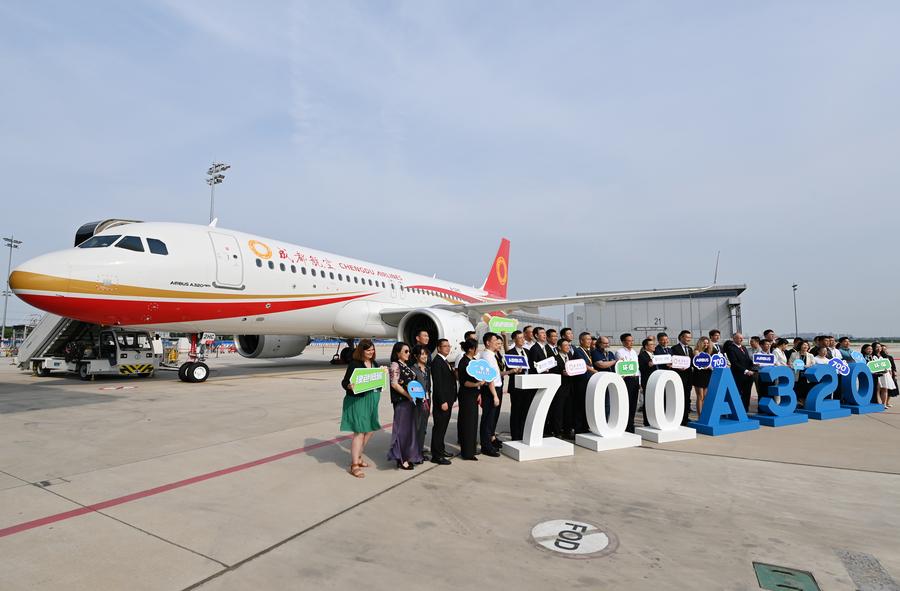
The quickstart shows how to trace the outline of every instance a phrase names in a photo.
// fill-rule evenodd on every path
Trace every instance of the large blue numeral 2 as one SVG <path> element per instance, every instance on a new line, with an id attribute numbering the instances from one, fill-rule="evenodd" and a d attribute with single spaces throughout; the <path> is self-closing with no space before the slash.
<path id="1" fill-rule="evenodd" d="M 849 416 L 852 412 L 847 408 L 842 408 L 839 400 L 828 400 L 824 399 L 836 391 L 838 384 L 838 377 L 836 371 L 831 365 L 818 364 L 804 370 L 803 375 L 813 386 L 807 395 L 805 406 L 798 411 L 807 414 L 810 418 L 818 420 L 827 420 Z"/>

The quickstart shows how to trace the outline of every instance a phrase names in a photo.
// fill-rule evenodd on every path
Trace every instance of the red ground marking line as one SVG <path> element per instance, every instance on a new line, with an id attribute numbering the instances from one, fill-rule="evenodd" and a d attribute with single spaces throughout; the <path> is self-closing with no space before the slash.
<path id="1" fill-rule="evenodd" d="M 0 529 L 0 538 L 16 534 L 46 525 L 55 523 L 90 513 L 113 507 L 173 490 L 276 461 L 292 456 L 304 453 L 351 439 L 353 435 L 344 435 L 299 448 L 282 452 L 259 459 L 152 488 L 111 499 L 76 509 L 52 515 Z M 391 427 L 392 423 L 382 426 L 381 430 L 385 430 Z"/>

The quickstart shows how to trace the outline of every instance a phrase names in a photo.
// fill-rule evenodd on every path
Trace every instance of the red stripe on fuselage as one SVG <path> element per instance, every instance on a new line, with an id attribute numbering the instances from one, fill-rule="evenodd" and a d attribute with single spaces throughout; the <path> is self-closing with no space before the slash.
<path id="1" fill-rule="evenodd" d="M 372 293 L 356 295 L 288 301 L 234 302 L 223 301 L 205 302 L 170 301 L 145 301 L 117 299 L 84 298 L 26 294 L 19 294 L 20 298 L 38 308 L 65 317 L 101 325 L 127 325 L 164 324 L 252 316 L 259 316 L 308 308 L 343 302 L 372 295 Z"/>
<path id="2" fill-rule="evenodd" d="M 468 303 L 479 303 L 485 301 L 485 300 L 478 299 L 460 292 L 439 287 L 427 285 L 410 285 L 410 289 L 415 288 L 435 291 L 439 293 L 462 301 Z"/>

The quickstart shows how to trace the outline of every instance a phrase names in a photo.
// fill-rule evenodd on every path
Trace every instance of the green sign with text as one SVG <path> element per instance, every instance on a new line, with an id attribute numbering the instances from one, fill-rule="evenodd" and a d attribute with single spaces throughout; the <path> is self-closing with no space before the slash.
<path id="1" fill-rule="evenodd" d="M 509 333 L 514 332 L 517 328 L 518 321 L 516 319 L 498 316 L 492 316 L 489 321 L 489 331 L 497 333 Z"/>
<path id="2" fill-rule="evenodd" d="M 386 372 L 384 368 L 356 368 L 351 375 L 350 381 L 353 386 L 353 392 L 356 394 L 364 393 L 372 390 L 386 387 Z"/>
<path id="3" fill-rule="evenodd" d="M 621 360 L 616 363 L 615 368 L 615 372 L 620 376 L 627 377 L 632 376 L 636 376 L 638 373 L 638 363 L 635 361 L 629 361 Z"/>
<path id="4" fill-rule="evenodd" d="M 871 372 L 874 373 L 882 372 L 891 370 L 891 365 L 889 359 L 875 359 L 868 362 L 867 365 Z"/>

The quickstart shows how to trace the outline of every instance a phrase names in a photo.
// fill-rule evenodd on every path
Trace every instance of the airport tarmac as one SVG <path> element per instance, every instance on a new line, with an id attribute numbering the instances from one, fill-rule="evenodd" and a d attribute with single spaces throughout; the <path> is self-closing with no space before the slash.
<path id="1" fill-rule="evenodd" d="M 445 589 L 760 589 L 754 561 L 809 571 L 822 590 L 899 589 L 900 569 L 900 413 L 895 411 L 717 437 L 599 453 L 577 448 L 574 457 L 519 463 L 504 457 L 398 471 L 385 459 L 392 411 L 386 394 L 381 401 L 382 430 L 373 437 L 367 454 L 373 464 L 364 480 L 348 476 L 349 439 L 339 432 L 342 393 L 338 384 L 344 370 L 324 363 L 333 351 L 314 347 L 297 360 L 259 361 L 230 356 L 211 360 L 212 376 L 205 384 L 185 384 L 172 372 L 149 379 L 101 379 L 85 383 L 72 376 L 34 377 L 0 361 L 0 589 L 183 590 L 404 588 Z M 596 525 L 605 533 L 598 553 L 579 558 L 550 551 L 531 538 L 534 526 L 552 519 Z M 505 430 L 508 408 L 505 401 L 500 430 Z"/>

